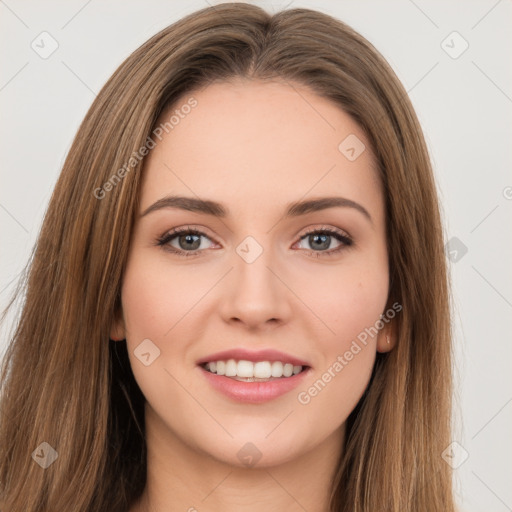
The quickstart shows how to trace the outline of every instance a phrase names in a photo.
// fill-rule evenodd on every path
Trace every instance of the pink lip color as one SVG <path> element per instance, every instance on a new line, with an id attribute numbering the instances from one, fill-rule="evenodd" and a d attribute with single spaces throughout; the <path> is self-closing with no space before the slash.
<path id="1" fill-rule="evenodd" d="M 296 366 L 310 366 L 308 362 L 296 358 L 288 354 L 272 349 L 267 349 L 256 351 L 251 351 L 241 348 L 228 350 L 211 354 L 197 361 L 196 364 L 200 365 L 209 362 L 217 361 L 221 360 L 226 361 L 233 358 L 235 361 L 244 360 L 255 362 L 262 361 L 270 361 L 268 362 L 280 361 L 284 363 L 290 363 Z"/>
<path id="2" fill-rule="evenodd" d="M 297 374 L 287 377 L 278 378 L 274 380 L 265 382 L 248 382 L 238 381 L 228 377 L 216 375 L 199 366 L 200 371 L 214 388 L 230 398 L 240 402 L 252 403 L 256 404 L 268 401 L 278 397 L 288 392 L 297 387 L 311 368 L 308 368 Z"/>

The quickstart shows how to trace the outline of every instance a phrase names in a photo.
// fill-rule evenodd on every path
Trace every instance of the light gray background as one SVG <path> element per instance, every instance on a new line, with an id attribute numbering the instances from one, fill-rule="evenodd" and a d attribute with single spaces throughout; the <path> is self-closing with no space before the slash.
<path id="1" fill-rule="evenodd" d="M 454 2 L 398 1 L 295 1 L 253 2 L 273 12 L 284 7 L 307 7 L 326 12 L 348 23 L 375 45 L 393 67 L 409 93 L 423 127 L 435 169 L 443 210 L 446 240 L 452 240 L 450 262 L 455 304 L 453 321 L 456 351 L 456 394 L 454 448 L 445 458 L 454 466 L 458 499 L 462 510 L 470 512 L 512 511 L 512 402 L 512 353 L 510 334 L 512 306 L 512 240 L 510 234 L 512 210 L 512 59 L 511 0 Z M 0 307 L 4 307 L 35 240 L 53 188 L 74 135 L 97 92 L 122 61 L 153 34 L 189 12 L 221 2 L 122 1 L 76 0 L 64 2 L 0 0 L 0 147 L 1 161 L 0 216 L 1 247 L 0 276 Z M 45 30 L 58 42 L 58 49 L 45 60 L 30 47 Z M 470 47 L 455 59 L 464 42 L 451 32 L 457 31 Z M 467 248 L 467 254 L 455 249 L 454 236 Z M 6 350 L 7 335 L 3 327 L 0 350 Z"/>

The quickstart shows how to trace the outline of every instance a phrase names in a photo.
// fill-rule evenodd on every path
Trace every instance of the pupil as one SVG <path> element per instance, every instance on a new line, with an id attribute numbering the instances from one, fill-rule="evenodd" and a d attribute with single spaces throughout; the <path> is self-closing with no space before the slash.
<path id="1" fill-rule="evenodd" d="M 183 238 L 184 239 L 188 242 L 195 242 L 191 239 L 194 237 L 196 237 L 195 244 L 193 247 L 189 245 L 188 248 L 196 249 L 199 247 L 200 243 L 199 237 L 198 235 L 194 235 L 188 234 L 190 235 L 184 235 L 181 237 L 180 238 L 180 242 Z"/>
<path id="2" fill-rule="evenodd" d="M 323 238 L 324 240 L 322 244 L 321 242 L 322 247 L 319 248 L 323 248 L 327 249 L 329 245 L 329 243 L 325 241 L 329 238 L 329 235 L 318 235 L 318 234 L 312 236 L 315 241 L 315 242 L 311 244 L 314 245 L 314 244 L 318 238 Z"/>

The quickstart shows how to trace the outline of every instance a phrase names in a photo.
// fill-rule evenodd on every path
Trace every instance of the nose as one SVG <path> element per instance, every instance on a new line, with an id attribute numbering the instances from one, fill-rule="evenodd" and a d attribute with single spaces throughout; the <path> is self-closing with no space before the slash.
<path id="1" fill-rule="evenodd" d="M 279 267 L 272 255 L 270 250 L 265 250 L 252 262 L 250 258 L 245 259 L 236 252 L 233 256 L 233 270 L 226 277 L 228 281 L 225 288 L 226 291 L 221 300 L 221 313 L 224 321 L 233 324 L 237 323 L 242 324 L 249 330 L 267 330 L 287 323 L 290 319 L 292 306 L 290 300 L 294 295 L 287 286 L 286 279 L 280 276 Z"/>

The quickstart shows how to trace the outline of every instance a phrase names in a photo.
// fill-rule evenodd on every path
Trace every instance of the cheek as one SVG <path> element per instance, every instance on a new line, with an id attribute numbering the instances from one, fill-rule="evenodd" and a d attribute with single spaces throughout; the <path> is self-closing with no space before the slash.
<path id="1" fill-rule="evenodd" d="M 122 293 L 122 303 L 123 311 L 127 332 L 131 342 L 134 343 L 139 339 L 150 338 L 154 339 L 159 338 L 165 326 L 163 321 L 166 317 L 165 313 L 169 308 L 169 297 L 162 297 L 161 291 L 157 285 L 148 274 L 148 272 L 136 274 L 127 273 Z"/>
<path id="2" fill-rule="evenodd" d="M 317 333 L 325 343 L 324 347 L 329 354 L 334 350 L 340 350 L 366 329 L 374 325 L 384 311 L 388 295 L 388 275 L 386 265 L 381 262 L 371 265 L 360 261 L 354 264 L 341 265 L 337 268 L 333 267 L 318 268 L 315 272 L 310 269 L 295 276 L 295 289 L 302 301 L 318 320 L 318 328 Z"/>
<path id="3" fill-rule="evenodd" d="M 354 269 L 350 272 L 331 273 L 324 288 L 312 287 L 308 296 L 324 326 L 317 331 L 317 347 L 321 355 L 320 361 L 311 379 L 299 390 L 297 399 L 303 409 L 304 419 L 313 417 L 321 418 L 322 435 L 327 435 L 329 430 L 345 421 L 360 400 L 370 380 L 376 356 L 376 337 L 375 324 L 384 310 L 388 292 L 387 275 L 383 268 L 375 269 L 366 268 L 360 271 Z"/>
<path id="4" fill-rule="evenodd" d="M 169 272 L 169 267 L 163 266 L 153 259 L 144 257 L 144 254 L 137 254 L 128 263 L 124 278 L 122 290 L 122 305 L 126 328 L 134 340 L 148 338 L 161 339 L 178 321 L 185 312 L 184 306 L 190 302 L 187 298 L 188 295 L 194 296 L 194 288 L 187 279 L 186 273 L 179 271 Z"/>
<path id="5" fill-rule="evenodd" d="M 127 349 L 133 374 L 145 397 L 150 398 L 150 402 L 164 390 L 172 390 L 173 382 L 166 370 L 169 366 L 169 358 L 176 355 L 174 351 L 179 350 L 179 345 L 175 345 L 171 355 L 163 343 L 165 336 L 179 320 L 183 314 L 182 307 L 184 283 L 178 282 L 180 273 L 176 273 L 175 279 L 165 273 L 161 267 L 144 255 L 143 250 L 130 256 L 123 279 L 122 294 L 122 306 L 126 332 Z M 144 354 L 150 355 L 144 362 Z"/>

